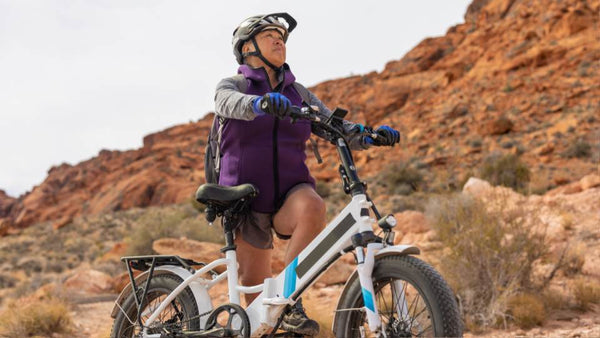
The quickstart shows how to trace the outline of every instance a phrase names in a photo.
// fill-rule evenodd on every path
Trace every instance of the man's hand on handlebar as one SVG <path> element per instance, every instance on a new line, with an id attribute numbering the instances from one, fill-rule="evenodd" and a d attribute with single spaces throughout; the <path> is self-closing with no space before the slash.
<path id="1" fill-rule="evenodd" d="M 253 103 L 253 110 L 255 114 L 260 115 L 269 114 L 277 117 L 282 119 L 289 115 L 292 105 L 290 100 L 285 96 L 277 92 L 270 92 L 261 97 L 256 98 Z"/>
<path id="2" fill-rule="evenodd" d="M 400 142 L 400 133 L 396 130 L 388 126 L 384 125 L 373 130 L 369 130 L 365 127 L 365 131 L 367 131 L 367 135 L 363 139 L 364 143 L 373 145 L 378 146 L 392 146 Z"/>

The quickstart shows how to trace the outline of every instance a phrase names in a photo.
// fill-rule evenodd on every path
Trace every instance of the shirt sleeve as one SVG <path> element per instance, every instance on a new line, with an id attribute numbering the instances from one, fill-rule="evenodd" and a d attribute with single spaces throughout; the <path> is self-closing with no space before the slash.
<path id="1" fill-rule="evenodd" d="M 220 116 L 227 118 L 251 121 L 257 116 L 252 109 L 253 101 L 259 96 L 245 94 L 240 91 L 236 81 L 232 78 L 225 78 L 219 82 L 216 88 L 215 99 L 215 113 Z"/>

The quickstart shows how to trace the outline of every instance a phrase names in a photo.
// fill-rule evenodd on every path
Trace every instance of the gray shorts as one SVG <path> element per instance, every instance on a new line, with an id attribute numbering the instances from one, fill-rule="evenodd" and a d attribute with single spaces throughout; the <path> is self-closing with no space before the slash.
<path id="1" fill-rule="evenodd" d="M 274 214 L 267 213 L 263 213 L 252 211 L 251 214 L 253 218 L 253 222 L 242 222 L 238 227 L 236 231 L 236 236 L 241 236 L 242 239 L 253 246 L 260 249 L 273 249 L 273 233 L 277 234 L 277 237 L 284 240 L 288 240 L 291 236 L 277 233 L 273 226 L 273 220 Z M 312 185 L 305 183 L 300 183 L 291 188 L 286 194 L 284 198 L 284 202 L 295 191 L 305 186 L 312 187 Z"/>

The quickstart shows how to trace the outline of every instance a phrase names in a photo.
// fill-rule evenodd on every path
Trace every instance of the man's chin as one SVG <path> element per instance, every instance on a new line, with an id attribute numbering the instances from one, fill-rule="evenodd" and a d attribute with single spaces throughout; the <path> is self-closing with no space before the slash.
<path id="1" fill-rule="evenodd" d="M 272 65 L 276 67 L 277 68 L 278 68 L 282 67 L 285 62 L 277 61 L 273 62 L 275 61 L 270 61 Z"/>

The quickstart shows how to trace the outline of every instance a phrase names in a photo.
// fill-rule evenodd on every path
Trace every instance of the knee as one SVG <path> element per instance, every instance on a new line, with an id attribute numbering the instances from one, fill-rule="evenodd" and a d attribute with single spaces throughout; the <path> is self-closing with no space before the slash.
<path id="1" fill-rule="evenodd" d="M 302 209 L 303 207 L 302 213 L 314 219 L 314 223 L 320 227 L 324 225 L 326 213 L 326 204 L 320 196 L 315 193 L 307 197 L 303 202 Z"/>
<path id="2" fill-rule="evenodd" d="M 317 233 L 321 231 L 325 226 L 325 217 L 327 210 L 325 203 L 319 195 L 315 194 L 308 199 L 304 205 L 304 209 L 302 213 L 306 218 L 305 224 L 311 228 L 313 232 Z"/>

